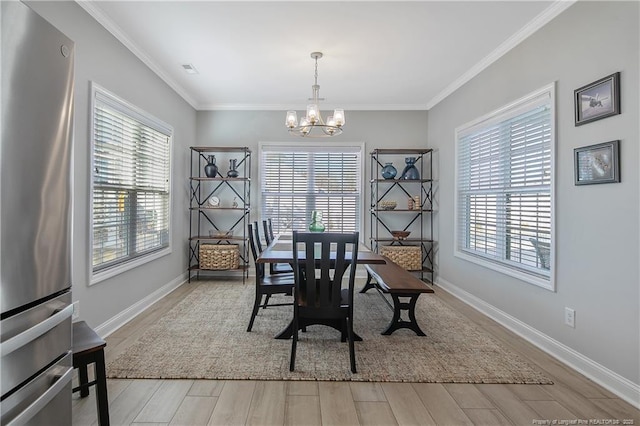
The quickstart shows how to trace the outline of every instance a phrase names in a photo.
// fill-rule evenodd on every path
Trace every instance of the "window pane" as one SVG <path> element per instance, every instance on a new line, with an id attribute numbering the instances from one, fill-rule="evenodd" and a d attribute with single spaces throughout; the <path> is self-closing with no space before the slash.
<path id="1" fill-rule="evenodd" d="M 261 169 L 262 215 L 272 219 L 275 233 L 289 233 L 293 230 L 308 230 L 312 210 L 320 210 L 323 215 L 322 221 L 327 231 L 342 232 L 359 230 L 359 223 L 361 203 L 361 150 L 355 151 L 352 146 L 345 149 L 338 147 L 306 147 L 302 152 L 300 147 L 265 146 L 262 150 Z"/>
<path id="2" fill-rule="evenodd" d="M 551 198 L 552 172 L 551 168 L 552 136 L 551 91 L 546 91 L 516 104 L 457 132 L 457 156 L 458 168 L 456 242 L 456 250 L 538 276 L 550 277 L 551 225 L 552 221 Z"/>
<path id="3" fill-rule="evenodd" d="M 154 118 L 139 110 L 132 110 L 130 106 L 103 90 L 94 88 L 93 151 L 93 248 L 92 263 L 94 273 L 169 246 L 169 237 L 170 132 L 164 131 L 162 125 L 152 126 Z"/>

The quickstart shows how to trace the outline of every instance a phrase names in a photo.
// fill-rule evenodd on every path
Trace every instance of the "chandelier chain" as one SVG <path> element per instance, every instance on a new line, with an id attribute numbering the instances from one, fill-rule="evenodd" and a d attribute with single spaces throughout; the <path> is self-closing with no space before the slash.
<path id="1" fill-rule="evenodd" d="M 315 85 L 317 85 L 318 73 L 318 59 L 316 56 L 315 61 L 315 74 L 314 76 L 315 80 Z"/>

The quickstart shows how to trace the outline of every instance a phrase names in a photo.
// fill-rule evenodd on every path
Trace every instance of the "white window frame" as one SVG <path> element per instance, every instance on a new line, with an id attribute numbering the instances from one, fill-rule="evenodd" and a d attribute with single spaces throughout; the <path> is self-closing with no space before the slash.
<path id="1" fill-rule="evenodd" d="M 90 149 L 91 167 L 89 171 L 89 227 L 88 231 L 89 239 L 88 261 L 89 269 L 89 285 L 95 284 L 172 253 L 172 218 L 171 214 L 173 193 L 172 189 L 173 169 L 173 127 L 105 89 L 95 82 L 91 82 L 91 96 L 89 116 Z M 156 130 L 166 134 L 169 138 L 169 195 L 167 216 L 168 230 L 168 246 L 141 255 L 94 272 L 93 261 L 94 226 L 93 219 L 93 208 L 94 178 L 93 173 L 95 165 L 94 153 L 95 149 L 95 113 L 97 97 L 118 111 Z"/>
<path id="2" fill-rule="evenodd" d="M 360 234 L 361 244 L 364 237 L 364 200 L 365 194 L 364 190 L 365 186 L 365 160 L 364 156 L 365 150 L 365 142 L 335 142 L 324 141 L 320 143 L 313 143 L 305 144 L 305 148 L 315 148 L 322 149 L 328 147 L 333 147 L 354 150 L 358 150 L 360 157 L 360 182 L 359 187 L 360 201 L 360 205 L 357 230 Z M 270 150 L 277 149 L 281 149 L 293 151 L 299 151 L 300 145 L 289 142 L 259 142 L 259 157 L 262 162 L 264 148 Z M 263 197 L 262 192 L 263 178 L 263 174 L 259 172 L 259 180 L 258 184 L 260 196 L 260 215 L 264 215 L 263 209 Z"/>
<path id="3" fill-rule="evenodd" d="M 523 281 L 555 292 L 555 172 L 556 129 L 555 94 L 555 83 L 550 84 L 507 105 L 455 129 L 455 186 L 454 209 L 455 213 L 454 234 L 454 256 L 519 279 Z M 459 234 L 460 208 L 458 200 L 459 194 L 459 143 L 462 136 L 475 132 L 515 116 L 523 112 L 521 109 L 536 99 L 548 95 L 550 110 L 550 210 L 550 268 L 547 276 L 510 265 L 506 262 L 493 260 L 461 250 L 459 246 Z"/>

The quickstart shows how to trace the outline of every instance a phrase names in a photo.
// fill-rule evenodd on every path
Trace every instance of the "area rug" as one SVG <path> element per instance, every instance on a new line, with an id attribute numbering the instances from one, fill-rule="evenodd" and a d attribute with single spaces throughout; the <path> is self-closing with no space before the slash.
<path id="1" fill-rule="evenodd" d="M 107 363 L 107 377 L 113 378 L 301 380 L 327 380 L 395 382 L 551 384 L 549 379 L 520 356 L 493 338 L 478 326 L 434 296 L 428 294 L 420 296 L 416 308 L 416 317 L 426 336 L 417 336 L 413 331 L 402 329 L 389 336 L 381 335 L 392 316 L 392 311 L 374 290 L 355 296 L 355 330 L 364 340 L 355 344 L 358 374 L 351 374 L 349 365 L 348 344 L 340 341 L 339 331 L 323 326 L 312 326 L 299 336 L 295 372 L 289 372 L 291 340 L 274 340 L 275 335 L 286 327 L 292 316 L 292 306 L 261 308 L 251 333 L 246 331 L 251 312 L 255 290 L 253 284 L 209 281 L 187 284 L 195 287 L 180 302 L 141 334 L 139 339 L 118 356 Z"/>

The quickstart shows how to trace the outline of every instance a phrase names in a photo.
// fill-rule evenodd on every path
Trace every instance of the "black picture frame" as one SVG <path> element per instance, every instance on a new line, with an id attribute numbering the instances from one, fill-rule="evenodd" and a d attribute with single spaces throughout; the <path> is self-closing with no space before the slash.
<path id="1" fill-rule="evenodd" d="M 615 140 L 607 142 L 578 148 L 574 149 L 574 167 L 575 185 L 584 185 L 620 182 L 619 148 L 620 140 Z"/>
<path id="2" fill-rule="evenodd" d="M 588 123 L 621 113 L 620 104 L 620 72 L 612 74 L 580 88 L 574 91 L 575 119 L 575 126 L 579 126 Z"/>

